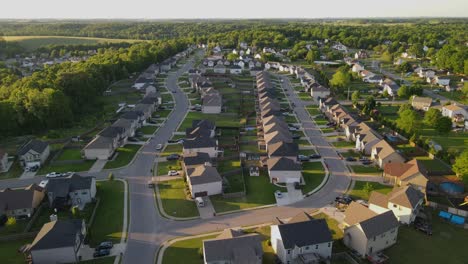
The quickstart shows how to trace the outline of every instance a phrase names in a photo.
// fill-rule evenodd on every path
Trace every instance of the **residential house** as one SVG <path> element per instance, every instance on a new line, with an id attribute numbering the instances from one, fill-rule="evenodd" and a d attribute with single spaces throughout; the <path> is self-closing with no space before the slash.
<path id="1" fill-rule="evenodd" d="M 364 82 L 371 83 L 381 83 L 383 81 L 383 77 L 380 75 L 373 75 L 368 77 L 367 77 L 363 79 Z"/>
<path id="2" fill-rule="evenodd" d="M 8 154 L 5 150 L 0 148 L 0 172 L 4 172 L 8 170 L 9 169 Z"/>
<path id="3" fill-rule="evenodd" d="M 226 72 L 226 66 L 225 68 L 224 64 L 217 64 L 213 69 L 214 73 L 225 74 Z"/>
<path id="4" fill-rule="evenodd" d="M 140 111 L 136 111 L 132 110 L 134 111 L 128 111 L 124 113 L 119 118 L 132 120 L 136 121 L 137 125 L 137 128 L 140 128 L 143 124 L 145 120 L 144 115 L 144 113 Z"/>
<path id="5" fill-rule="evenodd" d="M 18 154 L 20 165 L 24 168 L 43 165 L 49 156 L 50 152 L 50 148 L 48 143 L 38 140 L 33 139 L 28 142 L 24 145 L 18 150 Z"/>
<path id="6" fill-rule="evenodd" d="M 446 105 L 442 107 L 442 115 L 450 118 L 454 121 L 457 122 L 461 122 L 466 119 L 468 119 L 468 112 L 463 108 L 462 107 L 455 104 L 451 104 L 453 105 Z"/>
<path id="7" fill-rule="evenodd" d="M 192 153 L 185 155 L 184 155 L 182 164 L 186 175 L 187 173 L 187 169 L 192 168 L 194 168 L 200 165 L 204 165 L 211 164 L 211 158 L 208 153 L 198 152 L 194 152 L 196 153 Z"/>
<path id="8" fill-rule="evenodd" d="M 424 97 L 416 96 L 417 95 L 413 96 L 411 103 L 412 107 L 416 110 L 419 110 L 428 111 L 432 104 L 432 98 L 428 97 Z"/>
<path id="9" fill-rule="evenodd" d="M 187 138 L 192 138 L 196 137 L 201 134 L 203 135 L 207 135 L 212 138 L 214 137 L 215 133 L 216 127 L 215 123 L 209 120 L 205 119 L 201 120 L 193 120 L 192 123 L 192 127 L 186 131 Z M 201 131 L 204 133 L 197 134 L 199 133 L 194 133 L 194 131 Z"/>
<path id="10" fill-rule="evenodd" d="M 352 69 L 352 72 L 354 72 L 358 73 L 364 70 L 365 70 L 365 69 L 364 65 L 358 62 L 354 64 L 351 69 Z"/>
<path id="11" fill-rule="evenodd" d="M 183 151 L 184 155 L 193 153 L 200 152 L 208 153 L 211 158 L 214 158 L 218 156 L 217 141 L 214 139 L 209 137 L 201 136 L 202 137 L 190 138 L 184 140 L 183 145 Z"/>
<path id="12" fill-rule="evenodd" d="M 435 80 L 435 81 L 438 85 L 443 87 L 451 85 L 450 84 L 450 79 L 451 78 L 447 77 L 436 76 L 434 80 Z"/>
<path id="13" fill-rule="evenodd" d="M 96 181 L 95 177 L 87 177 L 81 176 L 77 174 L 72 175 L 67 177 L 51 178 L 48 182 L 46 186 L 46 191 L 50 208 L 64 209 L 70 206 L 77 206 L 82 210 L 85 206 L 85 205 L 95 200 L 96 192 Z"/>
<path id="14" fill-rule="evenodd" d="M 330 110 L 334 105 L 338 105 L 338 103 L 334 98 L 330 97 L 328 98 L 321 98 L 319 101 L 319 107 L 322 112 L 326 112 L 330 111 Z"/>
<path id="15" fill-rule="evenodd" d="M 354 59 L 367 59 L 368 57 L 368 55 L 366 51 L 364 50 L 358 50 L 360 51 L 356 52 L 354 57 L 356 58 Z"/>
<path id="16" fill-rule="evenodd" d="M 425 195 L 421 192 L 411 186 L 405 186 L 401 187 L 395 187 L 391 192 L 387 194 L 383 194 L 376 191 L 371 192 L 369 200 L 369 209 L 379 214 L 384 213 L 388 211 L 392 211 L 397 219 L 400 223 L 409 225 L 409 224 L 413 223 L 420 210 L 423 206 L 424 200 Z"/>
<path id="17" fill-rule="evenodd" d="M 199 197 L 214 195 L 222 193 L 222 179 L 216 168 L 212 167 L 210 163 L 206 163 L 195 167 L 190 167 L 186 169 L 187 173 L 186 172 L 187 181 L 190 191 L 192 198 Z"/>
<path id="18" fill-rule="evenodd" d="M 381 135 L 369 127 L 363 122 L 361 123 L 360 123 L 356 129 L 356 132 L 354 136 L 356 142 L 355 146 L 356 150 L 360 151 L 367 155 L 370 155 L 374 146 L 382 140 L 382 139 Z"/>
<path id="19" fill-rule="evenodd" d="M 276 157 L 283 157 L 288 158 L 292 160 L 296 160 L 299 153 L 299 148 L 297 143 L 293 143 L 277 142 L 278 143 L 270 144 L 268 147 L 268 156 L 269 158 Z"/>
<path id="20" fill-rule="evenodd" d="M 234 65 L 230 67 L 229 70 L 230 74 L 241 74 L 242 72 L 242 67 L 238 65 Z M 242 62 L 243 64 L 242 60 L 241 62 L 238 63 L 241 63 Z"/>
<path id="21" fill-rule="evenodd" d="M 385 182 L 388 182 L 397 186 L 405 186 L 410 185 L 417 189 L 423 193 L 426 193 L 426 191 L 428 180 L 428 172 L 422 163 L 422 162 L 416 159 L 412 159 L 412 160 L 405 163 L 391 163 L 385 164 L 384 168 L 383 177 Z"/>
<path id="22" fill-rule="evenodd" d="M 264 134 L 264 138 L 266 145 L 269 145 L 280 142 L 291 143 L 293 142 L 292 136 L 290 132 L 289 131 L 277 130 L 266 134 Z"/>
<path id="23" fill-rule="evenodd" d="M 128 138 L 129 137 L 133 137 L 137 128 L 137 124 L 136 120 L 126 119 L 120 118 L 112 124 L 111 127 L 116 127 L 120 128 L 124 131 L 125 131 L 123 136 Z"/>
<path id="24" fill-rule="evenodd" d="M 77 263 L 81 260 L 78 255 L 84 243 L 86 235 L 86 228 L 85 221 L 81 219 L 71 219 L 67 220 L 57 220 L 44 224 L 32 243 L 28 245 L 27 250 L 30 254 L 32 263 L 37 264 L 64 263 Z"/>
<path id="25" fill-rule="evenodd" d="M 32 184 L 25 188 L 13 189 L 8 188 L 0 191 L 0 216 L 5 215 L 8 217 L 13 217 L 17 218 L 24 217 L 31 217 L 35 211 L 41 203 L 44 197 L 44 189 L 35 184 Z"/>
<path id="26" fill-rule="evenodd" d="M 384 80 L 380 82 L 380 84 L 382 87 L 384 92 L 386 91 L 388 94 L 389 95 L 393 97 L 398 95 L 397 94 L 399 87 L 393 80 L 387 78 L 387 79 Z"/>
<path id="27" fill-rule="evenodd" d="M 344 224 L 345 226 L 344 230 L 343 243 L 348 247 L 354 250 L 363 257 L 369 256 L 380 252 L 396 243 L 397 241 L 398 230 L 399 226 L 398 221 L 393 212 L 389 210 L 381 214 L 378 214 L 363 205 L 352 201 L 345 213 Z"/>
<path id="28" fill-rule="evenodd" d="M 263 258 L 262 238 L 259 234 L 253 233 L 245 233 L 239 229 L 225 229 L 220 235 L 213 239 L 203 240 L 203 255 L 205 264 L 216 264 L 220 263 L 239 264 L 262 264 Z"/>
<path id="29" fill-rule="evenodd" d="M 395 151 L 393 147 L 384 140 L 382 139 L 376 144 L 372 147 L 371 155 L 371 159 L 375 161 L 378 166 L 382 169 L 384 168 L 385 164 L 390 163 L 400 162 L 401 163 L 405 161 L 403 157 L 397 152 Z"/>
<path id="30" fill-rule="evenodd" d="M 267 165 L 270 181 L 270 182 L 275 183 L 288 183 L 301 182 L 302 175 L 301 171 L 302 169 L 301 164 L 289 158 L 283 157 L 274 157 L 267 160 Z"/>
<path id="31" fill-rule="evenodd" d="M 330 89 L 327 88 L 318 84 L 319 83 L 315 83 L 311 86 L 310 91 L 310 95 L 313 97 L 314 101 L 318 102 L 320 98 L 326 98 L 330 96 Z"/>
<path id="32" fill-rule="evenodd" d="M 90 160 L 101 159 L 105 160 L 110 158 L 113 154 L 117 148 L 127 143 L 127 132 L 125 127 L 119 127 L 109 126 L 97 134 L 96 137 L 85 146 L 82 151 L 83 158 Z"/>
<path id="33" fill-rule="evenodd" d="M 282 263 L 320 263 L 329 261 L 331 259 L 333 242 L 332 235 L 325 219 L 315 219 L 304 211 L 286 222 L 276 218 L 271 228 L 271 245 L 274 251 Z"/>
<path id="34" fill-rule="evenodd" d="M 222 107 L 222 98 L 220 94 L 218 93 L 213 93 L 215 94 L 210 94 L 203 97 L 202 102 L 202 113 L 209 114 L 217 114 L 221 113 Z"/>

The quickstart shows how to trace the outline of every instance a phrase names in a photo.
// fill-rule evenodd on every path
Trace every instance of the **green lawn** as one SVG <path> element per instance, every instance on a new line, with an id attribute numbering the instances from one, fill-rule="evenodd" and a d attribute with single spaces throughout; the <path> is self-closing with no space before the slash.
<path id="1" fill-rule="evenodd" d="M 325 171 L 321 162 L 304 162 L 302 165 L 302 173 L 305 183 L 305 184 L 302 188 L 304 194 L 309 192 L 315 189 L 323 180 L 325 176 Z"/>
<path id="2" fill-rule="evenodd" d="M 314 118 L 315 123 L 318 125 L 326 125 L 329 121 L 326 119 L 322 117 L 318 117 Z"/>
<path id="3" fill-rule="evenodd" d="M 223 160 L 218 162 L 217 168 L 220 174 L 221 173 L 222 173 L 234 170 L 239 169 L 241 168 L 241 164 L 240 160 Z"/>
<path id="4" fill-rule="evenodd" d="M 29 222 L 29 219 L 22 219 L 16 221 L 16 224 L 7 226 L 5 225 L 1 227 L 0 228 L 0 236 L 4 236 L 21 233 L 25 230 L 26 227 Z"/>
<path id="5" fill-rule="evenodd" d="M 451 132 L 446 135 L 440 135 L 436 133 L 434 129 L 428 128 L 423 128 L 421 131 L 421 136 L 424 138 L 430 138 L 438 144 L 442 146 L 444 150 L 448 150 L 452 149 L 454 150 L 461 151 L 465 149 L 468 144 L 468 132 Z"/>
<path id="6" fill-rule="evenodd" d="M 212 121 L 215 122 L 216 126 L 221 127 L 234 127 L 236 128 L 240 126 L 240 120 L 238 116 L 234 114 L 219 114 L 215 115 L 211 114 L 204 114 L 200 112 L 189 112 L 179 128 L 179 131 L 185 131 L 185 129 L 191 127 L 192 125 L 192 121 L 194 120 L 198 120 L 207 119 Z"/>
<path id="7" fill-rule="evenodd" d="M 362 154 L 358 152 L 351 150 L 346 151 L 348 152 L 343 152 L 341 153 L 344 158 L 351 157 L 358 158 L 362 156 Z"/>
<path id="8" fill-rule="evenodd" d="M 167 175 L 168 171 L 171 170 L 181 170 L 182 168 L 180 162 L 180 161 L 173 160 L 171 161 L 158 162 L 157 167 L 157 174 L 155 175 Z"/>
<path id="9" fill-rule="evenodd" d="M 108 161 L 104 167 L 104 169 L 118 168 L 121 167 L 125 166 L 130 163 L 130 162 L 141 147 L 141 145 L 132 144 L 128 144 L 123 147 L 118 148 L 117 150 L 118 154 L 116 158 L 112 161 Z"/>
<path id="10" fill-rule="evenodd" d="M 467 263 L 468 255 L 466 248 L 466 243 L 468 235 L 468 230 L 459 227 L 448 223 L 440 219 L 435 212 L 432 215 L 432 221 L 433 235 L 429 237 L 421 232 L 411 227 L 400 226 L 398 234 L 398 240 L 397 244 L 388 249 L 384 253 L 389 256 L 392 263 L 407 264 L 417 263 L 434 264 L 442 263 L 459 264 L 463 264 Z"/>
<path id="11" fill-rule="evenodd" d="M 29 239 L 24 239 L 4 242 L 0 242 L 0 259 L 2 263 L 9 264 L 22 264 L 26 263 L 25 259 L 23 254 L 18 252 L 17 250 L 24 245 L 32 242 L 33 238 Z"/>
<path id="12" fill-rule="evenodd" d="M 159 192 L 163 207 L 165 212 L 169 215 L 176 217 L 195 217 L 199 215 L 198 210 L 194 201 L 186 199 L 185 190 L 186 186 L 183 179 L 175 179 L 177 180 L 166 181 L 158 184 Z"/>
<path id="13" fill-rule="evenodd" d="M 89 220 L 96 205 L 95 201 L 91 203 L 87 204 L 83 210 L 81 211 L 77 210 L 77 215 L 73 215 L 71 211 L 72 210 L 60 210 L 57 214 L 59 219 L 72 219 L 76 218 L 85 219 L 86 223 L 89 223 Z M 47 206 L 45 206 L 40 213 L 32 226 L 30 231 L 39 231 L 45 223 L 51 222 L 50 221 L 50 215 L 55 213 L 55 211 Z M 98 192 L 97 197 L 99 194 Z"/>
<path id="14" fill-rule="evenodd" d="M 227 186 L 224 190 L 225 193 L 232 193 L 244 191 L 244 184 L 243 175 L 241 172 L 233 175 L 225 176 L 225 179 L 228 181 Z"/>
<path id="15" fill-rule="evenodd" d="M 342 140 L 344 141 L 337 141 L 332 143 L 333 146 L 337 148 L 354 148 L 356 144 L 353 142 Z"/>
<path id="16" fill-rule="evenodd" d="M 365 189 L 365 187 L 367 183 L 371 185 L 372 187 L 371 189 L 378 192 L 386 194 L 390 192 L 393 189 L 392 186 L 383 185 L 378 183 L 374 182 L 356 181 L 353 189 L 349 193 L 350 196 L 356 199 L 360 199 L 367 200 L 369 199 L 370 192 L 369 194 Z"/>
<path id="17" fill-rule="evenodd" d="M 96 213 L 94 221 L 89 231 L 89 240 L 92 247 L 105 240 L 109 240 L 115 243 L 119 243 L 122 236 L 123 219 L 124 215 L 123 209 L 124 205 L 124 184 L 120 181 L 112 180 L 114 181 L 101 181 L 97 182 L 97 194 L 100 199 L 100 203 Z"/>
<path id="18" fill-rule="evenodd" d="M 15 160 L 11 166 L 8 172 L 0 173 L 0 180 L 3 179 L 15 178 L 20 177 L 23 172 L 23 170 L 18 161 Z"/>
<path id="19" fill-rule="evenodd" d="M 153 113 L 153 117 L 155 117 L 159 116 L 161 118 L 165 118 L 173 111 L 171 110 L 157 110 L 157 111 Z"/>
<path id="20" fill-rule="evenodd" d="M 451 92 L 441 91 L 443 92 L 439 92 L 439 94 L 449 99 L 450 100 L 456 101 L 466 105 L 468 104 L 468 97 L 464 95 L 462 91 L 457 91 Z"/>
<path id="21" fill-rule="evenodd" d="M 137 130 L 137 131 L 141 132 L 146 135 L 151 135 L 155 133 L 155 131 L 160 127 L 154 126 L 144 126 Z"/>
<path id="22" fill-rule="evenodd" d="M 169 144 L 168 146 L 167 144 L 160 156 L 165 157 L 170 155 L 171 154 L 179 154 L 181 153 L 183 148 L 182 144 Z"/>
<path id="23" fill-rule="evenodd" d="M 449 172 L 451 168 L 450 167 L 450 166 L 446 164 L 442 161 L 438 159 L 432 159 L 428 157 L 417 157 L 416 159 L 421 161 L 421 162 L 428 171 L 437 172 Z"/>
<path id="24" fill-rule="evenodd" d="M 95 161 L 93 160 L 85 160 L 85 161 L 81 163 L 71 164 L 48 164 L 43 167 L 40 168 L 37 174 L 38 175 L 42 175 L 46 174 L 50 172 L 57 172 L 61 173 L 70 171 L 77 172 L 87 171 L 91 168 Z"/>
<path id="25" fill-rule="evenodd" d="M 274 195 L 274 191 L 277 190 L 286 191 L 286 188 L 281 188 L 274 185 L 270 183 L 268 175 L 264 172 L 261 172 L 260 176 L 249 176 L 244 174 L 244 179 L 247 193 L 245 197 L 235 198 L 223 198 L 222 195 L 211 196 L 210 198 L 217 213 L 229 211 L 249 208 L 272 204 L 276 203 Z"/>
<path id="26" fill-rule="evenodd" d="M 313 149 L 301 149 L 300 151 L 299 149 L 299 154 L 302 155 L 309 156 L 313 154 L 317 154 L 315 150 Z"/>
<path id="27" fill-rule="evenodd" d="M 61 152 L 60 156 L 56 159 L 60 161 L 67 160 L 80 160 L 82 159 L 81 154 L 81 149 L 77 148 L 66 148 L 68 149 L 63 149 L 62 154 Z"/>
<path id="28" fill-rule="evenodd" d="M 350 165 L 350 166 L 355 173 L 358 174 L 365 174 L 370 175 L 381 176 L 382 174 L 382 170 L 372 165 L 364 166 L 366 165 Z"/>
<path id="29" fill-rule="evenodd" d="M 313 108 L 308 108 L 306 109 L 309 113 L 311 116 L 315 116 L 321 114 L 321 112 L 315 107 Z"/>

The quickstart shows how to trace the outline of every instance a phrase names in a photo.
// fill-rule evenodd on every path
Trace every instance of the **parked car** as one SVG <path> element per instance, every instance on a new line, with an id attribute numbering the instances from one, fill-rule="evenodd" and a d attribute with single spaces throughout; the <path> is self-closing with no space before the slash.
<path id="1" fill-rule="evenodd" d="M 179 172 L 175 170 L 171 170 L 168 172 L 168 176 L 175 176 L 179 175 Z"/>
<path id="2" fill-rule="evenodd" d="M 203 207 L 205 206 L 204 201 L 202 197 L 197 197 L 196 196 L 195 201 L 198 207 Z"/>
<path id="3" fill-rule="evenodd" d="M 294 182 L 294 188 L 297 190 L 301 189 L 300 183 L 298 182 Z"/>
<path id="4" fill-rule="evenodd" d="M 96 248 L 95 251 L 98 251 L 104 249 L 109 249 L 113 248 L 113 242 L 109 241 L 105 241 L 101 242 Z"/>
<path id="5" fill-rule="evenodd" d="M 62 175 L 61 173 L 53 172 L 52 172 L 45 175 L 47 176 L 45 177 L 49 178 L 53 178 L 62 176 Z"/>
<path id="6" fill-rule="evenodd" d="M 276 198 L 282 198 L 283 196 L 281 191 L 277 190 L 274 192 Z"/>
<path id="7" fill-rule="evenodd" d="M 129 137 L 128 140 L 128 141 L 133 142 L 138 142 L 139 140 L 133 137 Z"/>
<path id="8" fill-rule="evenodd" d="M 348 157 L 347 156 L 346 161 L 352 162 L 356 161 L 356 158 L 352 157 Z"/>
<path id="9" fill-rule="evenodd" d="M 171 160 L 177 160 L 181 157 L 180 156 L 179 154 L 170 154 L 170 155 L 166 157 L 166 160 L 170 161 Z"/>
<path id="10" fill-rule="evenodd" d="M 293 134 L 292 137 L 292 139 L 300 139 L 301 136 L 297 134 Z"/>
<path id="11" fill-rule="evenodd" d="M 94 258 L 99 257 L 108 256 L 110 253 L 110 249 L 100 249 L 102 250 L 97 250 L 99 251 L 94 252 L 93 257 L 96 257 Z"/>
<path id="12" fill-rule="evenodd" d="M 321 157 L 321 155 L 317 154 L 313 154 L 309 156 L 311 159 L 320 159 Z"/>
<path id="13" fill-rule="evenodd" d="M 156 150 L 160 151 L 158 150 L 162 150 L 162 144 L 157 144 L 156 149 Z"/>
<path id="14" fill-rule="evenodd" d="M 29 167 L 29 171 L 32 172 L 36 172 L 39 168 L 39 166 L 38 165 L 34 165 L 36 166 Z"/>
<path id="15" fill-rule="evenodd" d="M 368 165 L 372 164 L 372 161 L 368 160 L 367 160 L 360 162 L 364 165 Z"/>
<path id="16" fill-rule="evenodd" d="M 347 205 L 351 203 L 354 200 L 351 197 L 347 196 L 340 196 L 335 198 L 335 202 L 338 204 L 343 204 Z"/>
<path id="17" fill-rule="evenodd" d="M 303 155 L 298 155 L 297 159 L 302 162 L 305 162 L 310 160 L 311 159 L 307 156 Z"/>

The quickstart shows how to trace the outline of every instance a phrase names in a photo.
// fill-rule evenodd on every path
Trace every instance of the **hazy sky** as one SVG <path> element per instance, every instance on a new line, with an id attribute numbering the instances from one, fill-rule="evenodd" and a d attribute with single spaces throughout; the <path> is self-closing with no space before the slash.
<path id="1" fill-rule="evenodd" d="M 468 17 L 468 0 L 361 0 L 357 1 L 347 0 L 237 0 L 230 1 L 220 0 L 91 0 L 1 0 L 0 18 L 133 18 L 242 18 L 313 18 L 336 17 L 402 17 L 437 16 Z"/>

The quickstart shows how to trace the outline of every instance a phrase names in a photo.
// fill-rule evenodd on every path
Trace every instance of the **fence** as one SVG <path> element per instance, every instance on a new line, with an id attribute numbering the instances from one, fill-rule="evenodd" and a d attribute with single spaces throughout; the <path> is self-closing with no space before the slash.
<path id="1" fill-rule="evenodd" d="M 466 218 L 467 216 L 468 218 L 468 211 L 463 210 L 447 206 L 447 205 L 440 204 L 435 202 L 428 201 L 427 205 L 432 208 L 446 211 L 452 214 L 458 215 Z M 468 223 L 465 223 L 463 226 L 464 229 L 468 229 Z"/>
<path id="2" fill-rule="evenodd" d="M 241 175 L 243 187 L 243 191 L 237 192 L 223 193 L 223 198 L 237 198 L 244 197 L 246 194 L 246 188 L 244 178 L 244 171 L 241 167 L 241 169 L 237 169 L 223 173 L 222 176 L 223 178 L 228 176 L 235 175 L 240 173 Z"/>
<path id="3" fill-rule="evenodd" d="M 353 264 L 359 264 L 356 260 L 351 257 L 348 253 L 344 252 L 342 252 L 338 253 L 332 254 L 332 262 L 348 263 Z"/>

